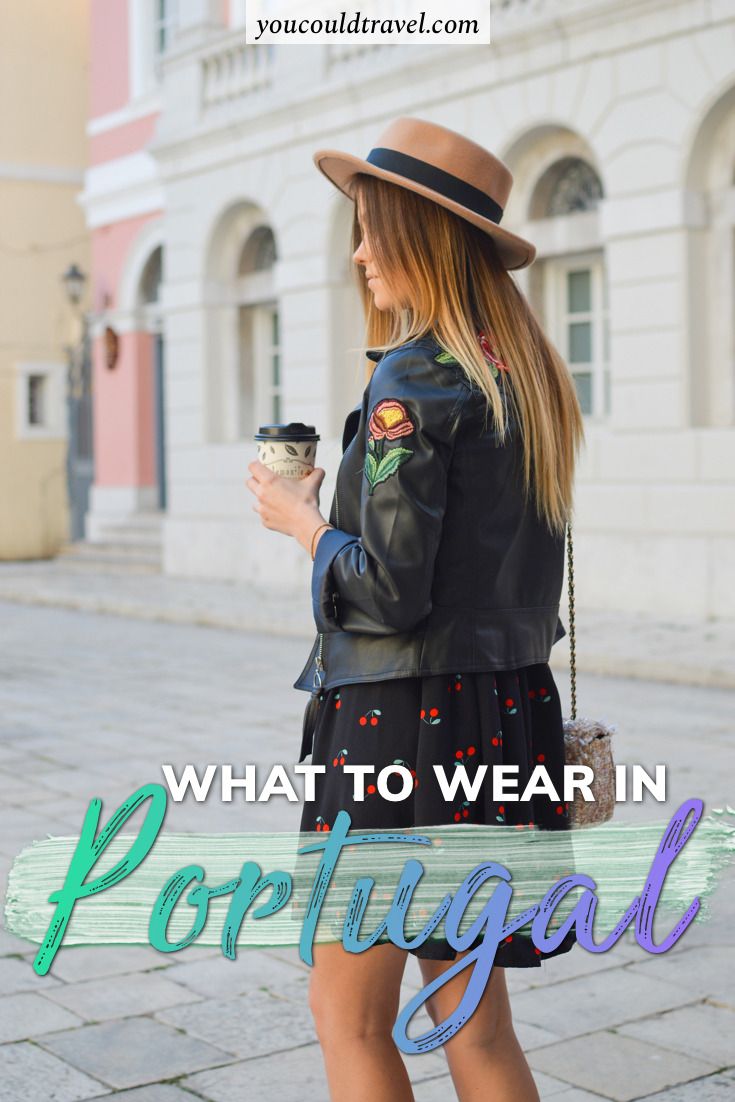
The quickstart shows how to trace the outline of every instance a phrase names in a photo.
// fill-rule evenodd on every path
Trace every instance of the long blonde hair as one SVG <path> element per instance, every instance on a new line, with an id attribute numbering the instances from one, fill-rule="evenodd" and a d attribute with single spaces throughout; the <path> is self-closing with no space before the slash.
<path id="1" fill-rule="evenodd" d="M 357 265 L 357 282 L 365 314 L 365 347 L 387 351 L 411 339 L 430 335 L 461 365 L 469 380 L 482 390 L 500 436 L 505 439 L 507 427 L 503 398 L 476 336 L 479 330 L 490 336 L 495 353 L 508 368 L 512 387 L 504 387 L 522 438 L 524 491 L 553 533 L 561 533 L 572 515 L 575 462 L 584 437 L 583 418 L 572 377 L 561 357 L 542 331 L 527 301 L 501 262 L 491 237 L 451 211 L 410 190 L 366 174 L 359 174 L 352 185 L 355 205 L 351 249 L 357 249 L 363 236 L 360 215 L 364 219 L 371 250 L 384 285 L 405 305 L 402 311 L 380 311 L 375 307 L 362 266 Z M 375 364 L 370 360 L 368 380 Z"/>

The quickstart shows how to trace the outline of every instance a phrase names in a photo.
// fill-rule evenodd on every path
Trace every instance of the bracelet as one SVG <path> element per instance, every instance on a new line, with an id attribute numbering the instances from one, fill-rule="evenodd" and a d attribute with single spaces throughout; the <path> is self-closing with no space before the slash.
<path id="1" fill-rule="evenodd" d="M 325 522 L 316 528 L 313 534 L 311 541 L 311 558 L 313 562 L 315 555 L 315 539 L 319 532 L 324 528 L 331 528 L 333 527 L 329 522 Z"/>

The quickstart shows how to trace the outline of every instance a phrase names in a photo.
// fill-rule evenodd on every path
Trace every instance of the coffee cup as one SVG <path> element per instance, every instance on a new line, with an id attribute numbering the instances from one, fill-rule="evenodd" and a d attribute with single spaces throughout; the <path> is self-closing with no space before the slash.
<path id="1" fill-rule="evenodd" d="M 314 469 L 317 444 L 320 438 L 316 433 L 314 426 L 293 422 L 288 424 L 262 425 L 254 437 L 258 446 L 258 459 L 267 467 L 275 473 L 288 478 L 299 479 L 307 476 Z"/>

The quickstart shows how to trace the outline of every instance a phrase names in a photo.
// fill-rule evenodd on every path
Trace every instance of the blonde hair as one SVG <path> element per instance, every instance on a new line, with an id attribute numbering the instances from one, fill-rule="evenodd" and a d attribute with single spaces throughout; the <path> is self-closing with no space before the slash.
<path id="1" fill-rule="evenodd" d="M 374 304 L 362 266 L 357 265 L 357 281 L 365 315 L 365 347 L 386 351 L 429 334 L 460 364 L 468 379 L 482 390 L 502 440 L 508 428 L 503 398 L 478 341 L 478 330 L 487 334 L 497 357 L 508 367 L 512 387 L 503 386 L 522 438 L 524 491 L 553 533 L 562 533 L 572 514 L 575 462 L 585 435 L 582 414 L 571 374 L 556 349 L 545 336 L 528 303 L 501 261 L 491 237 L 444 207 L 408 189 L 362 173 L 354 179 L 355 207 L 351 249 L 357 249 L 362 238 L 361 215 L 382 282 L 403 306 L 401 311 L 379 311 Z M 370 360 L 367 374 L 369 379 L 376 365 Z"/>

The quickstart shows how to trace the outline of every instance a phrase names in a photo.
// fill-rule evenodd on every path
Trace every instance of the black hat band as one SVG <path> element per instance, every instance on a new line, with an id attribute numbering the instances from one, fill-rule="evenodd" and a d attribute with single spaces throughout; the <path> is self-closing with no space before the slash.
<path id="1" fill-rule="evenodd" d="M 463 206 L 482 217 L 499 224 L 503 214 L 503 208 L 489 196 L 477 188 L 456 176 L 419 159 L 395 150 L 377 146 L 371 150 L 366 159 L 373 166 L 402 176 L 416 183 L 426 187 Z"/>

